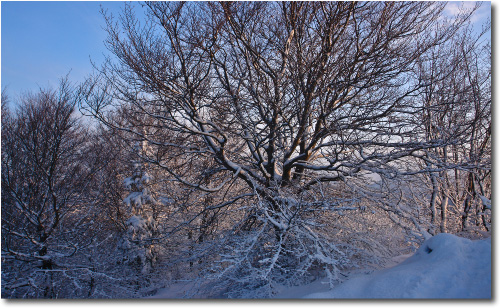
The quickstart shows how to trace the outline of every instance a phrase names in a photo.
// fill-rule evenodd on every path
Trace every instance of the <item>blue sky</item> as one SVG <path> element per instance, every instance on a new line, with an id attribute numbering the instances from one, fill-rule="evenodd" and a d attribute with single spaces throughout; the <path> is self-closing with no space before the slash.
<path id="1" fill-rule="evenodd" d="M 82 81 L 92 70 L 90 58 L 97 63 L 102 62 L 104 58 L 103 54 L 107 52 L 104 46 L 106 34 L 103 29 L 104 21 L 100 11 L 101 6 L 111 12 L 118 13 L 124 2 L 78 1 L 43 2 L 37 1 L 1 1 L 1 82 L 2 90 L 6 85 L 8 96 L 16 96 L 26 90 L 35 91 L 40 88 L 57 86 L 59 79 L 70 72 L 69 77 L 70 81 L 75 82 Z"/>
<path id="2" fill-rule="evenodd" d="M 104 21 L 100 11 L 101 6 L 117 15 L 125 2 L 119 1 L 57 1 L 53 2 L 31 1 L 2 1 L 1 6 L 1 84 L 2 90 L 6 85 L 8 95 L 14 97 L 25 91 L 35 91 L 40 88 L 53 87 L 57 86 L 59 79 L 70 72 L 69 79 L 73 82 L 81 82 L 92 70 L 90 59 L 98 64 L 102 62 L 104 58 L 103 54 L 107 53 L 103 43 L 107 36 L 103 29 Z M 485 3 L 473 20 L 482 22 L 490 15 L 490 3 Z M 453 14 L 456 10 L 457 5 L 452 3 L 448 9 L 448 14 Z"/>

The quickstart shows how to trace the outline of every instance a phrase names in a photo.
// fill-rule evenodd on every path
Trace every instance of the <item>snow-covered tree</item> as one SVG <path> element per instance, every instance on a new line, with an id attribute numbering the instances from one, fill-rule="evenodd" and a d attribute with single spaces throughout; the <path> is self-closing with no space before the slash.
<path id="1" fill-rule="evenodd" d="M 135 266 L 143 273 L 147 273 L 151 271 L 158 257 L 159 251 L 159 246 L 157 242 L 158 232 L 158 223 L 154 214 L 154 207 L 159 203 L 151 193 L 148 184 L 150 183 L 151 177 L 147 172 L 143 163 L 141 157 L 146 149 L 145 141 L 137 141 L 134 145 L 132 154 L 133 158 L 131 162 L 132 171 L 132 175 L 124 179 L 124 185 L 129 192 L 123 201 L 126 207 L 127 218 L 126 223 L 126 231 L 120 248 L 124 254 L 124 261 L 129 264 Z"/>
<path id="2" fill-rule="evenodd" d="M 2 104 L 2 174 L 1 178 L 2 198 L 2 297 L 26 297 L 30 298 L 45 297 L 72 297 L 89 296 L 94 272 L 92 264 L 86 257 L 87 249 L 95 235 L 92 224 L 97 212 L 89 190 L 93 183 L 93 177 L 101 166 L 98 152 L 92 152 L 91 133 L 74 114 L 75 104 L 75 93 L 67 80 L 63 79 L 58 90 L 41 90 L 36 93 L 24 94 L 17 102 L 17 108 L 11 111 Z"/>
<path id="3" fill-rule="evenodd" d="M 481 196 L 489 200 L 491 193 L 491 64 L 490 42 L 484 38 L 490 28 L 487 23 L 482 33 L 475 34 L 471 26 L 458 31 L 449 45 L 433 48 L 429 58 L 419 62 L 419 78 L 427 83 L 420 96 L 421 106 L 420 116 L 416 120 L 423 124 L 415 129 L 415 134 L 422 132 L 426 140 L 444 140 L 433 149 L 427 149 L 421 157 L 422 169 L 427 170 L 426 174 L 431 190 L 429 202 L 431 211 L 431 233 L 475 229 L 468 227 L 471 219 L 479 229 L 490 230 L 490 213 L 488 207 L 483 204 Z"/>

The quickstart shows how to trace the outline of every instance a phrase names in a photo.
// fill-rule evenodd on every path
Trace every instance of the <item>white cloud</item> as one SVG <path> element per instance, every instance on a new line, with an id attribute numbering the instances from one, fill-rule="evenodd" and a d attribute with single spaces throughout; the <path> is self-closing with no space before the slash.
<path id="1" fill-rule="evenodd" d="M 458 15 L 462 10 L 472 10 L 478 2 L 474 1 L 459 1 L 455 2 L 450 2 L 446 4 L 445 10 L 445 14 L 450 17 L 454 17 Z M 484 21 L 487 18 L 491 18 L 491 2 L 483 1 L 485 2 L 481 2 L 481 7 L 475 12 L 471 18 L 471 23 L 480 22 Z"/>

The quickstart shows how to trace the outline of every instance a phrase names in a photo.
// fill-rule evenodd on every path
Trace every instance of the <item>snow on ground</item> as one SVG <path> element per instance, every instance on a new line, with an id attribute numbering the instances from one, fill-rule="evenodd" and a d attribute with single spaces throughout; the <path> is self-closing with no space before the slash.
<path id="1" fill-rule="evenodd" d="M 427 298 L 431 299 L 442 298 L 491 298 L 491 238 L 483 240 L 474 241 L 449 234 L 439 234 L 424 242 L 415 254 L 400 264 L 388 269 L 375 272 L 368 275 L 357 275 L 329 291 L 305 295 L 304 298 L 354 298 L 358 299 L 365 298 Z"/>
<path id="2" fill-rule="evenodd" d="M 154 295 L 146 298 L 151 299 L 177 299 L 190 298 L 193 296 L 192 291 L 196 283 L 189 281 L 179 281 L 170 285 L 170 286 L 160 290 Z"/>

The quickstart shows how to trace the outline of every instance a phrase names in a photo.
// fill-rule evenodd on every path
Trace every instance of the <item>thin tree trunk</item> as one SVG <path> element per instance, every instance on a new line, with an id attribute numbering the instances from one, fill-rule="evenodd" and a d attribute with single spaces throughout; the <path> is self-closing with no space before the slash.
<path id="1" fill-rule="evenodd" d="M 430 173 L 431 178 L 432 188 L 432 193 L 430 202 L 431 216 L 431 230 L 429 230 L 432 235 L 436 234 L 435 233 L 434 229 L 436 224 L 436 215 L 437 217 L 436 203 L 439 189 L 436 177 L 434 173 Z"/>
<path id="2" fill-rule="evenodd" d="M 466 193 L 467 195 L 464 202 L 464 209 L 462 215 L 462 231 L 464 231 L 467 229 L 468 225 L 469 211 L 470 213 L 472 202 L 473 200 L 475 195 L 474 182 L 474 177 L 472 173 L 469 173 L 467 185 L 467 189 Z"/>
<path id="3" fill-rule="evenodd" d="M 449 198 L 448 195 L 444 194 L 443 199 L 441 203 L 441 222 L 440 229 L 441 233 L 446 233 L 447 223 L 447 215 Z"/>

